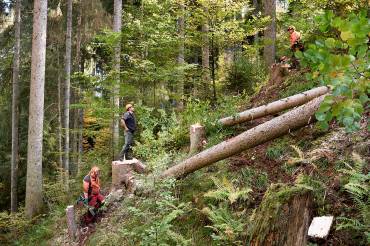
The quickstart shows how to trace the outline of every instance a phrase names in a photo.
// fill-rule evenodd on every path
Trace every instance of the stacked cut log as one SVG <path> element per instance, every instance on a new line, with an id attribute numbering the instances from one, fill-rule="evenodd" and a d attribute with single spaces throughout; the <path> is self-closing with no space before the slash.
<path id="1" fill-rule="evenodd" d="M 325 96 L 326 95 L 322 95 L 301 106 L 296 108 L 273 119 L 255 127 L 233 138 L 227 140 L 221 143 L 199 153 L 168 169 L 161 174 L 162 177 L 180 177 L 219 161 L 253 147 L 283 135 L 290 131 L 306 125 L 314 120 L 314 114 L 319 107 Z"/>
<path id="2" fill-rule="evenodd" d="M 113 161 L 112 164 L 112 189 L 121 189 L 123 185 L 124 187 L 128 193 L 134 193 L 134 192 L 136 188 L 135 178 L 133 174 L 133 172 L 140 173 L 144 173 L 146 169 L 145 165 L 141 162 L 135 158 L 131 160 L 117 161 Z"/>

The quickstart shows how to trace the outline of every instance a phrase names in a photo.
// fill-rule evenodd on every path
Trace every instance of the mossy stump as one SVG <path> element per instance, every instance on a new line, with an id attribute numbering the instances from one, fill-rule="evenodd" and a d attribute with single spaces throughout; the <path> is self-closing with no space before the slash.
<path id="1" fill-rule="evenodd" d="M 252 217 L 252 222 L 249 229 L 250 241 L 250 245 L 255 246 L 269 245 L 280 246 L 300 246 L 307 245 L 307 234 L 311 219 L 312 219 L 313 195 L 311 191 L 302 187 L 294 186 L 288 186 L 281 184 L 275 184 L 268 189 L 261 204 Z"/>

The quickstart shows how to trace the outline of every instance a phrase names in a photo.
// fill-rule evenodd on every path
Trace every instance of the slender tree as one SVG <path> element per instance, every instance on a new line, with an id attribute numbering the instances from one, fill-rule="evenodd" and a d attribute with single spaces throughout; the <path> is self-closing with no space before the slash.
<path id="1" fill-rule="evenodd" d="M 177 25 L 178 25 L 179 46 L 177 61 L 180 66 L 184 65 L 185 61 L 185 53 L 184 55 L 185 49 L 184 43 L 185 39 L 185 20 L 184 16 L 185 8 L 184 2 L 180 2 L 179 4 L 180 12 L 180 16 L 179 16 Z M 181 95 L 185 94 L 184 93 L 184 79 L 182 76 L 179 85 L 178 93 Z M 180 107 L 183 107 L 183 101 L 184 100 L 180 99 L 179 104 Z"/>
<path id="2" fill-rule="evenodd" d="M 202 59 L 203 77 L 202 86 L 204 90 L 205 95 L 208 95 L 208 89 L 210 78 L 210 64 L 209 57 L 210 53 L 209 40 L 209 33 L 208 14 L 208 8 L 205 8 L 205 11 L 206 15 L 204 21 L 202 25 Z"/>
<path id="3" fill-rule="evenodd" d="M 72 38 L 71 40 L 72 32 L 72 0 L 68 0 L 67 5 L 67 18 L 66 41 L 65 65 L 65 75 L 64 98 L 64 126 L 65 130 L 64 153 L 64 168 L 66 172 L 68 178 L 70 167 L 69 167 L 70 139 L 69 135 L 70 109 L 70 87 L 71 65 L 71 52 Z"/>
<path id="4" fill-rule="evenodd" d="M 75 139 L 77 146 L 76 153 L 77 151 L 77 173 L 81 172 L 80 171 L 82 148 L 82 134 L 83 114 L 83 110 L 84 109 L 80 108 L 77 110 L 77 114 L 75 118 L 75 123 L 77 132 L 76 137 L 78 139 Z M 77 30 L 76 51 L 76 70 L 81 73 L 81 55 L 82 29 L 82 22 L 83 0 L 79 0 L 79 8 L 77 20 Z M 82 101 L 81 100 L 81 87 L 80 85 L 78 89 L 77 96 L 78 102 Z"/>
<path id="5" fill-rule="evenodd" d="M 21 0 L 16 0 L 15 7 L 15 25 L 14 23 L 15 37 L 14 53 L 13 64 L 13 84 L 12 107 L 12 144 L 11 167 L 11 212 L 17 212 L 17 188 L 18 174 L 19 152 L 19 97 L 19 75 L 20 53 L 20 26 Z"/>
<path id="6" fill-rule="evenodd" d="M 61 98 L 62 98 L 61 93 L 62 93 L 61 88 L 61 83 L 60 64 L 60 51 L 59 46 L 58 44 L 57 51 L 57 69 L 58 73 L 57 78 L 57 83 L 58 97 L 57 95 L 58 101 L 58 132 L 57 134 L 58 138 L 58 142 L 59 162 L 60 168 L 63 168 L 63 156 L 62 137 L 62 117 Z"/>
<path id="7" fill-rule="evenodd" d="M 263 0 L 263 7 L 264 15 L 266 16 L 270 16 L 271 20 L 264 33 L 264 36 L 267 43 L 264 47 L 264 59 L 267 66 L 271 66 L 275 61 L 275 56 L 276 50 L 275 46 L 276 40 L 276 0 Z"/>
<path id="8" fill-rule="evenodd" d="M 117 78 L 116 76 L 117 81 L 114 86 L 113 93 L 114 108 L 113 127 L 113 149 L 116 150 L 118 145 L 119 139 L 119 116 L 118 111 L 120 104 L 119 96 L 120 88 L 120 61 L 121 47 L 121 43 L 120 41 L 116 44 L 115 48 L 114 63 L 114 70 L 116 74 L 117 72 Z M 113 31 L 117 33 L 121 33 L 122 21 L 122 0 L 114 0 L 114 16 Z M 115 157 L 115 152 L 114 155 Z"/>
<path id="9" fill-rule="evenodd" d="M 46 38 L 47 20 L 47 0 L 34 0 L 33 32 L 32 47 L 31 76 L 30 91 L 29 114 L 28 142 L 27 163 L 26 199 L 26 206 L 25 210 L 27 218 L 31 218 L 40 213 L 43 205 L 42 198 L 42 151 L 43 129 L 44 107 L 44 95 L 45 73 Z"/>

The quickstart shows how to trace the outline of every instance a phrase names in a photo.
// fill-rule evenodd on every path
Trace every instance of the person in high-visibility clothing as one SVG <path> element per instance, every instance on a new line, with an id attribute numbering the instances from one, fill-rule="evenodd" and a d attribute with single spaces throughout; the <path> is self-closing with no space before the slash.
<path id="1" fill-rule="evenodd" d="M 298 50 L 303 52 L 304 51 L 304 47 L 301 40 L 301 33 L 297 31 L 296 30 L 294 26 L 289 26 L 287 30 L 289 32 L 290 36 L 290 49 L 291 49 L 293 53 L 292 58 L 292 68 L 298 67 L 299 66 L 299 62 L 297 58 L 295 56 L 295 52 L 298 51 Z"/>

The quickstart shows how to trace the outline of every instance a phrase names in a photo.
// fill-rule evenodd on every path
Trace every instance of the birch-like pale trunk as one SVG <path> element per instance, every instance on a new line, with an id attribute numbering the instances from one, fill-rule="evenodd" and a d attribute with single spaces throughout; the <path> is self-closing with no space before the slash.
<path id="1" fill-rule="evenodd" d="M 116 45 L 115 49 L 114 62 L 114 69 L 117 74 L 116 80 L 117 80 L 114 86 L 113 93 L 114 116 L 113 119 L 113 142 L 114 156 L 116 156 L 116 152 L 119 141 L 119 114 L 118 112 L 120 104 L 119 93 L 120 95 L 120 66 L 121 44 L 120 40 Z M 120 34 L 122 25 L 122 0 L 114 0 L 114 16 L 113 31 Z"/>
<path id="2" fill-rule="evenodd" d="M 27 159 L 27 171 L 26 192 L 25 213 L 28 218 L 31 218 L 40 213 L 43 207 L 42 192 L 42 157 L 43 129 L 44 107 L 44 95 L 45 73 L 46 38 L 47 22 L 47 1 L 43 0 L 34 0 L 33 32 L 32 45 L 31 76 L 30 91 L 29 114 L 28 142 Z"/>
<path id="3" fill-rule="evenodd" d="M 271 20 L 269 24 L 264 32 L 264 38 L 267 43 L 269 44 L 264 46 L 264 58 L 265 62 L 268 67 L 275 63 L 276 45 L 276 0 L 263 0 L 263 11 L 265 16 L 270 16 Z"/>
<path id="4" fill-rule="evenodd" d="M 17 212 L 17 191 L 19 155 L 19 99 L 20 95 L 19 84 L 19 75 L 20 53 L 20 25 L 21 17 L 20 19 L 21 5 L 21 0 L 16 0 L 15 7 L 14 27 L 15 35 L 14 55 L 13 60 L 13 83 L 12 106 L 12 143 L 11 166 L 11 212 Z"/>
<path id="5" fill-rule="evenodd" d="M 241 134 L 236 136 L 199 153 L 168 169 L 161 174 L 162 177 L 180 177 L 195 171 L 241 152 L 245 150 L 281 136 L 289 132 L 290 131 L 306 125 L 314 120 L 314 113 L 316 112 L 325 96 L 325 94 L 305 104 L 282 115 L 246 131 Z"/>
<path id="6" fill-rule="evenodd" d="M 70 97 L 71 91 L 70 87 L 71 67 L 71 57 L 72 35 L 72 0 L 67 0 L 67 18 L 66 41 L 65 65 L 65 74 L 64 97 L 64 125 L 65 133 L 64 140 L 65 138 L 64 145 L 64 167 L 66 174 L 66 179 L 68 180 L 69 173 L 70 169 L 70 129 Z"/>

